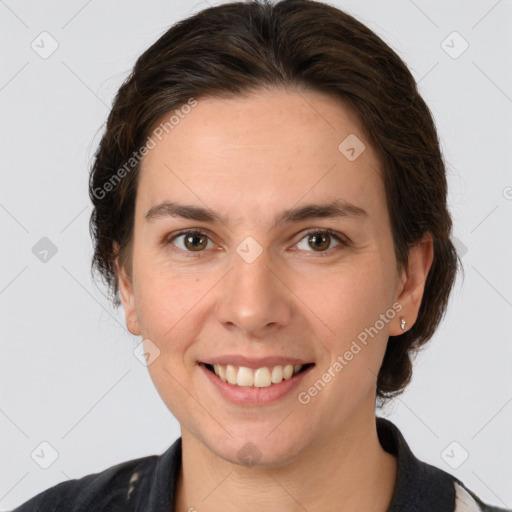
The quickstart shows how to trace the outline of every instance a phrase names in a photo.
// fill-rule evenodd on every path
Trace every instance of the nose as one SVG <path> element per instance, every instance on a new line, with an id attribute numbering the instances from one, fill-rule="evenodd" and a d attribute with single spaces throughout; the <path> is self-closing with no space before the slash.
<path id="1" fill-rule="evenodd" d="M 232 267 L 220 284 L 215 312 L 217 320 L 226 328 L 233 330 L 238 329 L 243 335 L 257 338 L 267 336 L 271 331 L 278 330 L 287 325 L 291 320 L 293 308 L 293 295 L 285 283 L 285 279 L 277 271 L 273 269 L 265 250 L 254 262 L 248 263 L 237 254 L 234 255 Z"/>

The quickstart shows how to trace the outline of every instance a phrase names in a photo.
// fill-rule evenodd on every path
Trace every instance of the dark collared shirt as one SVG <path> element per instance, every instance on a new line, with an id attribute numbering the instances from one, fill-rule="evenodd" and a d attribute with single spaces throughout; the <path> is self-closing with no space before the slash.
<path id="1" fill-rule="evenodd" d="M 178 438 L 161 456 L 156 455 L 132 460 L 113 466 L 101 472 L 60 483 L 42 492 L 14 510 L 13 512 L 128 512 L 175 512 L 174 507 L 177 483 L 181 465 L 181 438 Z M 385 450 L 397 457 L 398 467 L 396 484 L 388 512 L 497 512 L 506 510 L 484 504 L 476 495 L 467 489 L 461 481 L 444 471 L 419 460 L 414 456 L 398 428 L 389 420 L 377 417 L 377 429 L 380 443 Z"/>

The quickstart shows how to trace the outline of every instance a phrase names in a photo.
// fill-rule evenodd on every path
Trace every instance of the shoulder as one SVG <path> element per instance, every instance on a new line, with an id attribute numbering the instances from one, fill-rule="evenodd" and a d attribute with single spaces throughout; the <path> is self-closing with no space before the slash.
<path id="1" fill-rule="evenodd" d="M 113 512 L 119 510 L 131 510 L 130 504 L 135 502 L 145 486 L 149 485 L 153 473 L 159 456 L 153 455 L 119 463 L 100 472 L 87 475 L 83 477 L 62 482 L 38 494 L 12 511 L 13 512 L 55 512 L 65 510 L 80 511 L 93 510 L 97 511 L 108 510 Z"/>
<path id="2" fill-rule="evenodd" d="M 396 485 L 388 512 L 403 512 L 411 510 L 418 512 L 430 512 L 434 510 L 438 512 L 512 512 L 512 510 L 489 505 L 485 503 L 461 481 L 451 474 L 437 467 L 420 460 L 414 455 L 397 426 L 385 418 L 377 417 L 377 430 L 380 442 L 383 448 L 397 458 L 397 476 Z"/>
<path id="3" fill-rule="evenodd" d="M 473 492 L 466 487 L 462 482 L 454 477 L 452 477 L 453 479 L 455 491 L 455 512 L 512 512 L 511 510 L 492 506 L 485 503 Z"/>

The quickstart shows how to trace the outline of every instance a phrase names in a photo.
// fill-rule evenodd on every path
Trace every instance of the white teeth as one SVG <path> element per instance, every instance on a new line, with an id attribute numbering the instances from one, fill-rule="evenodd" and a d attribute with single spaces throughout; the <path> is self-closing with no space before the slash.
<path id="1" fill-rule="evenodd" d="M 227 365 L 226 368 L 226 380 L 231 384 L 236 384 L 237 380 L 237 374 L 238 372 L 233 365 Z"/>
<path id="2" fill-rule="evenodd" d="M 262 367 L 255 370 L 245 367 L 237 367 L 233 365 L 227 365 L 215 364 L 213 366 L 215 374 L 223 381 L 233 385 L 237 385 L 243 387 L 268 387 L 272 384 L 278 384 L 284 379 L 288 379 L 299 372 L 304 367 L 301 364 L 280 366 L 275 366 L 271 369 L 267 367 Z"/>
<path id="3" fill-rule="evenodd" d="M 214 366 L 214 370 L 216 374 L 220 377 L 222 381 L 226 382 L 227 381 L 226 376 L 226 372 L 225 367 L 220 365 L 221 364 L 215 364 Z"/>
<path id="4" fill-rule="evenodd" d="M 254 375 L 251 369 L 244 367 L 240 367 L 238 371 L 236 382 L 238 386 L 253 386 L 254 382 Z"/>
<path id="5" fill-rule="evenodd" d="M 254 387 L 269 387 L 271 384 L 271 375 L 269 369 L 266 367 L 257 369 L 254 373 Z"/>
<path id="6" fill-rule="evenodd" d="M 272 383 L 278 383 L 282 381 L 283 379 L 283 370 L 282 366 L 275 366 L 272 371 L 272 375 L 271 377 Z"/>
<path id="7" fill-rule="evenodd" d="M 283 370 L 283 377 L 284 379 L 288 379 L 292 377 L 294 370 L 294 366 L 292 365 L 286 365 Z"/>

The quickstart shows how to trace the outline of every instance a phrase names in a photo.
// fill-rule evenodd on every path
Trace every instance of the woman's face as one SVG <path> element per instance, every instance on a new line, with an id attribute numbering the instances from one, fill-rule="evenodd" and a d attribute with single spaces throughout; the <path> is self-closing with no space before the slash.
<path id="1" fill-rule="evenodd" d="M 417 312 L 406 294 L 405 278 L 397 271 L 389 219 L 377 156 L 364 138 L 358 118 L 336 100 L 316 92 L 263 91 L 254 96 L 234 99 L 204 98 L 164 136 L 143 160 L 136 200 L 131 279 L 121 273 L 120 288 L 128 329 L 145 340 L 150 375 L 163 401 L 181 424 L 182 433 L 190 434 L 217 455 L 229 461 L 280 465 L 334 440 L 349 427 L 365 426 L 374 415 L 376 380 L 389 335 L 400 334 L 399 319 L 402 314 L 412 323 Z M 286 366 L 304 363 L 306 370 L 286 379 Z M 205 365 L 216 365 L 217 372 L 243 385 L 229 384 Z M 201 233 L 183 235 L 182 230 L 195 230 Z"/>

